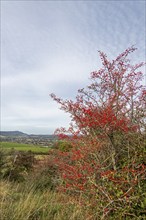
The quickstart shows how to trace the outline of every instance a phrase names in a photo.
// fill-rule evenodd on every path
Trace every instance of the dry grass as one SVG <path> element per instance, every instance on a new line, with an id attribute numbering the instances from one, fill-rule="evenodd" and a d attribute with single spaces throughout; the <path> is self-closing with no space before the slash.
<path id="1" fill-rule="evenodd" d="M 38 192 L 40 191 L 35 191 L 33 185 L 25 186 L 17 183 L 10 183 L 6 181 L 1 181 L 1 192 L 0 196 L 1 196 L 0 202 L 1 210 L 1 220 L 57 220 L 77 220 L 90 219 L 89 216 L 88 210 L 84 210 L 75 199 L 74 197 L 60 193 L 50 191 Z"/>

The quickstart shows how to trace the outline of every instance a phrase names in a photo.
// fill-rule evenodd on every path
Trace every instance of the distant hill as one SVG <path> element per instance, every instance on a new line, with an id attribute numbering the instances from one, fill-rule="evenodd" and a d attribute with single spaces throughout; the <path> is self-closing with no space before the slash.
<path id="1" fill-rule="evenodd" d="M 16 136 L 27 137 L 28 135 L 28 134 L 18 131 L 0 131 L 0 136 Z"/>
<path id="2" fill-rule="evenodd" d="M 45 135 L 37 134 L 39 135 L 31 134 L 27 134 L 20 131 L 0 131 L 0 145 L 2 141 L 3 142 L 10 142 L 21 143 L 37 145 L 44 146 L 49 146 L 51 145 L 52 147 L 52 143 L 58 139 L 59 138 L 55 135 Z"/>
<path id="3" fill-rule="evenodd" d="M 4 137 L 7 138 L 5 137 L 19 138 L 19 137 L 23 138 L 42 139 L 52 139 L 56 138 L 56 135 L 45 135 L 37 134 L 39 135 L 31 134 L 27 134 L 20 131 L 0 131 L 0 137 Z"/>

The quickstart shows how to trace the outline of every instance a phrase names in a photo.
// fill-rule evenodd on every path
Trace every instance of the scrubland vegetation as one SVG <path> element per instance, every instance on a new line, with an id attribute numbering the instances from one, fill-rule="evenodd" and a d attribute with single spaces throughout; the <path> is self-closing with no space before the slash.
<path id="1" fill-rule="evenodd" d="M 72 121 L 68 129 L 62 128 L 56 130 L 56 134 L 60 137 L 60 141 L 56 142 L 46 157 L 40 159 L 36 159 L 33 154 L 21 152 L 20 154 L 6 155 L 5 151 L 1 152 L 1 219 L 28 220 L 87 220 L 142 220 L 146 219 L 146 131 L 146 89 L 142 84 L 143 74 L 139 70 L 145 63 L 131 65 L 127 58 L 130 53 L 137 49 L 130 47 L 111 62 L 107 58 L 105 54 L 100 52 L 103 67 L 98 71 L 91 72 L 91 84 L 85 89 L 80 89 L 75 101 L 69 100 L 62 100 L 51 93 L 51 97 L 61 105 L 61 109 L 70 114 Z"/>

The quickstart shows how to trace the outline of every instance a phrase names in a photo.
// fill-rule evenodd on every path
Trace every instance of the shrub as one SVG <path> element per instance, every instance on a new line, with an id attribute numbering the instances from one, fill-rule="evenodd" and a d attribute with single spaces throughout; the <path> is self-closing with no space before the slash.
<path id="1" fill-rule="evenodd" d="M 53 149 L 57 149 L 63 152 L 67 152 L 70 151 L 70 150 L 72 147 L 71 143 L 67 142 L 69 141 L 62 140 L 58 140 L 60 141 L 55 142 L 53 146 Z"/>
<path id="2" fill-rule="evenodd" d="M 6 155 L 5 153 L 3 162 L 1 166 L 1 178 L 9 179 L 11 181 L 17 181 L 19 182 L 24 180 L 27 173 L 29 171 L 33 168 L 33 166 L 36 161 L 33 154 L 30 152 L 21 152 L 13 151 L 12 150 L 11 155 Z"/>
<path id="3" fill-rule="evenodd" d="M 61 105 L 61 109 L 70 114 L 72 119 L 72 123 L 68 129 L 63 128 L 57 129 L 55 133 L 73 147 L 68 151 L 58 151 L 54 161 L 57 165 L 62 179 L 63 180 L 60 189 L 78 194 L 87 199 L 92 207 L 96 209 L 96 218 L 107 219 L 114 218 L 122 219 L 137 218 L 143 215 L 145 206 L 144 193 L 144 182 L 146 177 L 145 168 L 145 145 L 144 141 L 146 128 L 145 124 L 146 116 L 146 88 L 141 84 L 143 77 L 143 73 L 137 70 L 145 64 L 143 63 L 132 65 L 126 57 L 137 49 L 133 47 L 126 50 L 113 61 L 109 61 L 104 53 L 99 51 L 103 66 L 99 71 L 95 71 L 91 73 L 91 84 L 85 89 L 80 89 L 75 101 L 69 100 L 62 100 L 51 93 L 51 97 Z M 84 199 L 82 203 L 86 203 Z"/>

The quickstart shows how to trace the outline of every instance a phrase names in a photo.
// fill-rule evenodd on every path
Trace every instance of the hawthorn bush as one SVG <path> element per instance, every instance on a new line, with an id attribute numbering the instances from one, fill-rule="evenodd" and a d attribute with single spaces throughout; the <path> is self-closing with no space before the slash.
<path id="1" fill-rule="evenodd" d="M 135 219 L 145 214 L 146 203 L 145 199 L 145 185 L 146 175 L 145 171 L 146 165 L 145 163 L 146 159 L 146 141 L 146 88 L 142 85 L 143 73 L 139 70 L 145 63 L 133 65 L 129 62 L 128 55 L 137 49 L 131 46 L 121 54 L 113 61 L 108 60 L 106 54 L 99 52 L 103 67 L 98 71 L 91 72 L 91 84 L 85 89 L 78 90 L 78 94 L 75 101 L 69 100 L 62 100 L 51 93 L 51 97 L 61 105 L 61 109 L 70 114 L 72 121 L 68 129 L 63 128 L 57 129 L 55 133 L 71 147 L 69 151 L 57 151 L 54 161 L 59 170 L 62 181 L 59 188 L 73 194 L 82 195 L 79 200 L 83 199 L 82 204 L 84 204 L 87 198 L 90 206 L 97 210 L 95 218 L 109 219 L 117 216 L 120 219 Z"/>

